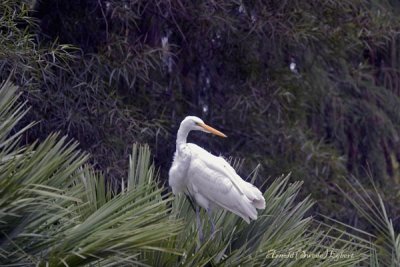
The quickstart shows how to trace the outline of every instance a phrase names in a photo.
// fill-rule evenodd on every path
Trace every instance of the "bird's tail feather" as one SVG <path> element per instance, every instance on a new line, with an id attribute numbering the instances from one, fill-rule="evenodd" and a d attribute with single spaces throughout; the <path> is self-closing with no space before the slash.
<path id="1" fill-rule="evenodd" d="M 253 206 L 258 209 L 265 209 L 266 206 L 265 199 L 263 198 L 259 199 L 253 199 L 252 202 Z"/>
<path id="2" fill-rule="evenodd" d="M 217 202 L 218 205 L 227 210 L 239 216 L 244 219 L 247 223 L 250 223 L 250 219 L 255 220 L 257 219 L 257 213 L 256 209 L 252 206 L 250 201 L 245 197 L 242 199 L 246 201 L 240 201 L 234 206 L 228 206 L 222 203 Z"/>
<path id="3" fill-rule="evenodd" d="M 258 209 L 265 209 L 266 205 L 265 200 L 262 194 L 258 188 L 251 184 L 246 182 L 247 183 L 245 188 L 243 191 L 246 196 L 251 202 L 254 207 Z"/>
<path id="4" fill-rule="evenodd" d="M 253 220 L 256 220 L 258 216 L 256 208 L 253 206 L 251 201 L 245 197 L 244 196 L 243 201 L 240 201 L 240 212 L 244 214 L 248 217 L 249 217 Z"/>

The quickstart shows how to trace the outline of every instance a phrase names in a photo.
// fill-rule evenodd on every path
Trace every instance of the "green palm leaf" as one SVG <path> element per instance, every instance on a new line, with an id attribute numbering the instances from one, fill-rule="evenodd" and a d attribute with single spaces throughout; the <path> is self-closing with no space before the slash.
<path id="1" fill-rule="evenodd" d="M 55 133 L 41 143 L 19 148 L 14 140 L 18 140 L 22 132 L 11 134 L 13 128 L 24 115 L 23 109 L 17 104 L 15 95 L 17 88 L 6 81 L 0 90 L 1 100 L 0 111 L 0 133 L 2 144 L 0 152 L 0 261 L 2 265 L 83 266 L 95 262 L 109 265 L 125 263 L 136 264 L 142 251 L 174 251 L 167 247 L 163 247 L 161 241 L 176 235 L 181 228 L 180 223 L 169 219 L 171 196 L 163 194 L 164 189 L 157 184 L 153 165 L 150 164 L 149 147 L 134 146 L 130 166 L 130 175 L 137 178 L 129 180 L 129 190 L 124 190 L 120 193 L 113 193 L 106 183 L 102 175 L 94 172 L 89 166 L 83 166 L 89 156 L 77 150 L 78 143 L 68 142 L 66 137 L 60 138 Z"/>
<path id="2" fill-rule="evenodd" d="M 1 100 L 0 111 L 0 137 L 3 145 L 0 149 L 0 264 L 8 266 L 124 266 L 236 266 L 241 265 L 260 266 L 353 266 L 371 264 L 375 266 L 395 264 L 398 260 L 400 242 L 387 215 L 381 197 L 376 204 L 364 191 L 354 190 L 357 201 L 344 193 L 377 230 L 382 237 L 381 246 L 370 242 L 375 236 L 333 220 L 333 226 L 315 220 L 307 214 L 314 203 L 310 198 L 297 199 L 303 182 L 290 182 L 290 175 L 280 177 L 271 182 L 264 192 L 267 208 L 260 213 L 258 220 L 248 224 L 232 213 L 222 210 L 215 210 L 211 216 L 216 225 L 216 232 L 212 233 L 208 216 L 204 210 L 200 214 L 206 241 L 200 243 L 194 212 L 183 196 L 172 197 L 158 182 L 158 174 L 151 160 L 150 148 L 146 145 L 133 144 L 126 183 L 122 180 L 120 192 L 116 192 L 108 185 L 104 176 L 94 171 L 86 162 L 89 156 L 78 150 L 78 144 L 53 134 L 40 143 L 19 147 L 18 142 L 22 132 L 32 126 L 26 127 L 14 134 L 13 129 L 25 112 L 17 100 L 17 88 L 6 81 L 0 89 Z M 257 167 L 248 179 L 254 181 L 259 172 Z"/>

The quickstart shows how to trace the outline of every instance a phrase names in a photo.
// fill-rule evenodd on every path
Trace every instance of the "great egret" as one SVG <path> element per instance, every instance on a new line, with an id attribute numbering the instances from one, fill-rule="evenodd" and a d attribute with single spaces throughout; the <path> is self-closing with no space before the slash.
<path id="1" fill-rule="evenodd" d="M 187 137 L 190 131 L 196 130 L 214 134 L 222 137 L 226 137 L 226 135 L 215 129 L 205 124 L 200 118 L 193 116 L 187 116 L 181 123 L 177 134 L 176 147 L 176 151 L 174 155 L 173 163 L 169 172 L 169 184 L 172 188 L 173 194 L 183 193 L 187 195 L 199 205 L 209 212 L 213 207 L 218 206 L 230 211 L 244 219 L 248 223 L 250 223 L 250 219 L 257 220 L 257 209 L 265 209 L 265 200 L 258 188 L 242 179 L 224 158 L 215 156 L 197 145 L 192 143 L 187 143 Z M 198 223 L 199 224 L 198 210 L 196 205 L 196 212 Z"/>

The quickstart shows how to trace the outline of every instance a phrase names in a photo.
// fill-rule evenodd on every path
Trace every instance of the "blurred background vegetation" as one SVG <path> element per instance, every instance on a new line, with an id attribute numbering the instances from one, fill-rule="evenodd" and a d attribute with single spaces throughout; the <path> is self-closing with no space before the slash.
<path id="1" fill-rule="evenodd" d="M 362 187 L 354 187 L 355 181 L 349 182 L 354 192 L 342 194 L 379 235 L 372 234 L 328 218 L 328 225 L 307 215 L 313 205 L 313 200 L 309 197 L 301 199 L 298 195 L 302 185 L 301 181 L 289 182 L 289 176 L 277 177 L 263 193 L 268 206 L 260 212 L 257 220 L 249 224 L 233 213 L 222 210 L 214 211 L 212 216 L 216 226 L 214 233 L 205 211 L 200 212 L 200 220 L 207 237 L 201 242 L 195 213 L 184 196 L 174 196 L 162 186 L 148 146 L 133 144 L 126 175 L 121 187 L 115 190 L 102 174 L 88 164 L 89 154 L 78 149 L 78 144 L 56 134 L 51 134 L 43 141 L 21 146 L 20 141 L 26 131 L 33 127 L 34 123 L 26 125 L 16 133 L 14 128 L 29 111 L 24 103 L 18 103 L 18 88 L 7 79 L 0 88 L 0 266 L 207 266 L 316 266 L 366 266 L 398 266 L 400 261 L 400 235 L 396 234 L 379 194 L 375 192 L 373 198 L 366 198 Z M 250 180 L 254 182 L 259 176 L 256 167 Z M 238 169 L 239 160 L 233 166 Z"/>
<path id="2" fill-rule="evenodd" d="M 320 213 L 358 227 L 364 226 L 352 208 L 343 199 L 337 185 L 346 190 L 351 187 L 343 177 L 356 176 L 363 184 L 373 178 L 390 214 L 400 214 L 399 182 L 400 178 L 399 160 L 400 102 L 399 5 L 398 1 L 370 0 L 318 1 L 215 1 L 73 0 L 67 1 L 55 0 L 27 1 L 5 0 L 0 3 L 0 79 L 9 79 L 23 90 L 22 101 L 27 101 L 32 108 L 20 123 L 20 128 L 33 121 L 39 123 L 24 134 L 23 144 L 29 144 L 38 139 L 44 141 L 51 132 L 57 131 L 79 141 L 80 148 L 91 153 L 91 163 L 106 175 L 113 187 L 121 187 L 121 180 L 125 176 L 128 157 L 132 142 L 148 143 L 153 150 L 155 163 L 161 170 L 161 180 L 165 181 L 175 147 L 175 134 L 181 120 L 187 115 L 197 115 L 229 136 L 224 140 L 194 133 L 190 139 L 216 154 L 245 159 L 240 172 L 244 178 L 261 162 L 261 177 L 274 177 L 291 172 L 294 179 L 304 180 L 303 196 L 310 194 L 317 204 L 313 208 L 313 214 Z M 400 228 L 399 217 L 394 217 L 394 229 Z M 373 188 L 367 185 L 367 193 Z"/>

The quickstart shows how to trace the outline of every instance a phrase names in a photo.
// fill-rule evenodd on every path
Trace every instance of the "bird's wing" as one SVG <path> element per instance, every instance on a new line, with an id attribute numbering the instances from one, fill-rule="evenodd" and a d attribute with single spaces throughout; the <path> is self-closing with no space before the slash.
<path id="1" fill-rule="evenodd" d="M 265 209 L 265 200 L 261 192 L 253 185 L 245 181 L 240 177 L 229 163 L 225 159 L 221 157 L 217 157 L 208 152 L 202 148 L 194 144 L 188 144 L 191 151 L 192 157 L 197 159 L 201 159 L 208 169 L 213 170 L 221 175 L 223 175 L 228 178 L 240 194 L 245 196 L 252 201 L 254 206 L 259 209 Z"/>
<path id="2" fill-rule="evenodd" d="M 247 198 L 239 193 L 230 180 L 225 175 L 207 167 L 201 159 L 198 158 L 192 159 L 188 172 L 188 182 L 187 184 L 189 192 L 199 205 L 207 209 L 211 208 L 211 205 L 216 205 L 226 209 L 240 216 L 249 223 L 249 217 L 253 219 L 257 219 L 257 213 L 255 209 Z"/>
<path id="3" fill-rule="evenodd" d="M 236 172 L 225 159 L 213 155 L 202 148 L 194 144 L 188 144 L 191 151 L 192 156 L 197 159 L 201 159 L 206 166 L 206 167 L 219 173 L 224 175 L 229 178 L 240 194 L 245 194 L 241 188 L 241 181 L 243 181 L 237 174 Z"/>
<path id="4" fill-rule="evenodd" d="M 234 179 L 232 179 L 232 171 L 237 175 L 235 171 L 229 169 L 226 165 L 230 166 L 226 161 L 209 153 L 196 145 L 191 146 L 192 153 L 191 162 L 187 173 L 188 181 L 188 188 L 190 192 L 201 206 L 208 208 L 208 202 L 218 205 L 240 216 L 249 223 L 249 216 L 252 220 L 257 218 L 257 211 L 251 200 L 246 195 L 242 186 Z"/>

